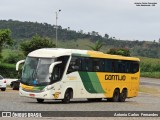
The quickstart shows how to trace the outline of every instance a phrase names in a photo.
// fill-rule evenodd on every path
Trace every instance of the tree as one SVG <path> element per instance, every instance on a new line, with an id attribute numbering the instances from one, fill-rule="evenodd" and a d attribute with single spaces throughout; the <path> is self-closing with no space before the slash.
<path id="1" fill-rule="evenodd" d="M 130 51 L 127 49 L 122 48 L 118 48 L 118 49 L 113 48 L 111 49 L 107 52 L 108 54 L 119 55 L 126 56 L 130 56 Z"/>
<path id="2" fill-rule="evenodd" d="M 96 51 L 100 51 L 100 50 L 104 44 L 101 42 L 103 41 L 97 40 L 94 46 L 89 46 L 92 50 Z"/>
<path id="3" fill-rule="evenodd" d="M 32 40 L 29 40 L 21 43 L 20 46 L 23 52 L 25 53 L 23 54 L 27 56 L 28 54 L 29 53 L 37 49 L 44 48 L 51 48 L 55 47 L 55 44 L 51 40 L 47 38 L 43 38 L 38 35 L 36 35 L 32 37 Z"/>
<path id="4" fill-rule="evenodd" d="M 109 39 L 109 35 L 107 34 L 106 34 L 103 36 L 107 39 Z"/>
<path id="5" fill-rule="evenodd" d="M 0 30 L 0 58 L 2 58 L 1 53 L 3 46 L 3 45 L 7 44 L 8 45 L 12 45 L 13 43 L 13 42 L 10 35 L 11 35 L 11 31 L 8 29 L 4 29 Z"/>

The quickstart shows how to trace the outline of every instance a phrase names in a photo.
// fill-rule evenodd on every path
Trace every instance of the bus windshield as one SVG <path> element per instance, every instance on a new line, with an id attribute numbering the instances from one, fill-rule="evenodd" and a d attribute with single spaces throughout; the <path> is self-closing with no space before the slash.
<path id="1" fill-rule="evenodd" d="M 23 84 L 36 86 L 37 85 L 42 85 L 42 86 L 50 84 L 51 80 L 50 82 L 49 75 L 49 67 L 51 64 L 52 63 L 56 60 L 55 59 L 47 58 L 41 58 L 27 57 L 22 71 L 22 76 L 21 81 Z"/>

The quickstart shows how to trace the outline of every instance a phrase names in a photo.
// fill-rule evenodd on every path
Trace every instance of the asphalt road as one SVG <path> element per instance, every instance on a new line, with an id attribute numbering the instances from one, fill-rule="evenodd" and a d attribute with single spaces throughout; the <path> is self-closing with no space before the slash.
<path id="1" fill-rule="evenodd" d="M 45 102 L 40 104 L 41 103 L 37 103 L 35 99 L 28 98 L 22 97 L 19 96 L 18 91 L 14 91 L 9 88 L 8 87 L 7 91 L 3 92 L 0 91 L 0 111 L 160 111 L 160 96 L 159 91 L 160 93 L 160 88 L 158 87 L 160 80 L 160 79 L 142 78 L 141 79 L 141 86 L 149 87 L 152 88 L 153 86 L 154 90 L 156 88 L 158 93 L 156 95 L 145 92 L 141 92 L 138 94 L 140 95 L 134 98 L 128 99 L 127 98 L 126 102 L 118 103 L 108 102 L 105 100 L 100 101 L 102 102 L 89 102 L 85 99 L 77 99 L 71 100 L 71 103 L 69 104 L 62 104 L 62 102 L 61 101 L 49 100 L 45 100 Z M 62 118 L 57 118 L 55 119 L 59 120 Z M 102 118 L 98 118 L 96 119 L 100 119 Z M 47 118 L 45 119 L 50 119 L 48 118 Z M 113 120 L 115 119 L 113 118 L 112 118 Z"/>
<path id="2" fill-rule="evenodd" d="M 143 76 L 140 80 L 140 84 L 143 85 L 157 86 L 160 86 L 160 79 L 148 78 L 143 78 Z"/>

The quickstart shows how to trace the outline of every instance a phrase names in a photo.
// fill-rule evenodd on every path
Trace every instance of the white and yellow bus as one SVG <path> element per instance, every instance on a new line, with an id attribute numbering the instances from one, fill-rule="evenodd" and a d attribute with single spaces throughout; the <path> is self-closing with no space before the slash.
<path id="1" fill-rule="evenodd" d="M 86 98 L 90 101 L 98 101 L 103 98 L 108 100 L 106 101 L 120 102 L 124 102 L 126 98 L 130 98 L 135 97 L 138 95 L 140 75 L 139 65 L 140 59 L 132 57 L 127 57 L 115 55 L 105 54 L 101 52 L 86 50 L 67 49 L 57 48 L 45 48 L 43 49 L 39 49 L 29 53 L 26 59 L 21 61 L 17 62 L 16 66 L 16 70 L 18 70 L 20 64 L 25 62 L 22 71 L 21 82 L 19 92 L 20 96 L 30 97 L 32 98 L 36 98 L 38 102 L 42 102 L 46 99 L 61 100 L 65 103 L 69 103 L 70 99 L 79 98 Z"/>

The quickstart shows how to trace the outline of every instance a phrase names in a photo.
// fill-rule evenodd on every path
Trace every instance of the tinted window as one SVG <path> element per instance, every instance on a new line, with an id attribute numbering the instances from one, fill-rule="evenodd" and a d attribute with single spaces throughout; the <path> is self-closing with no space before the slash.
<path id="1" fill-rule="evenodd" d="M 135 61 L 123 60 L 107 59 L 96 58 L 82 57 L 72 57 L 68 70 L 68 73 L 75 71 L 79 71 L 94 72 L 104 72 L 121 73 L 135 73 L 139 71 L 139 63 Z"/>
<path id="2" fill-rule="evenodd" d="M 90 58 L 85 57 L 81 58 L 82 65 L 81 63 L 82 67 L 81 65 L 81 71 L 93 71 L 93 63 L 91 58 Z"/>
<path id="3" fill-rule="evenodd" d="M 105 67 L 104 68 L 105 62 L 103 59 L 94 59 L 92 60 L 93 64 L 93 71 L 96 72 L 103 72 Z"/>
<path id="4" fill-rule="evenodd" d="M 139 63 L 137 62 L 132 62 L 131 64 L 130 71 L 131 73 L 135 73 L 139 71 Z"/>
<path id="5" fill-rule="evenodd" d="M 111 68 L 113 68 L 112 65 L 112 61 L 110 60 L 105 60 L 105 70 L 106 72 L 110 72 L 115 71 Z"/>
<path id="6" fill-rule="evenodd" d="M 78 57 L 72 57 L 69 65 L 67 73 L 70 73 L 76 71 L 81 70 L 81 59 Z"/>
<path id="7" fill-rule="evenodd" d="M 62 61 L 62 63 L 55 66 L 53 71 L 52 74 L 51 79 L 51 83 L 53 83 L 57 81 L 61 80 L 62 77 L 66 67 L 67 61 L 68 63 L 69 56 L 60 56 L 62 57 L 58 57 L 56 61 Z"/>

